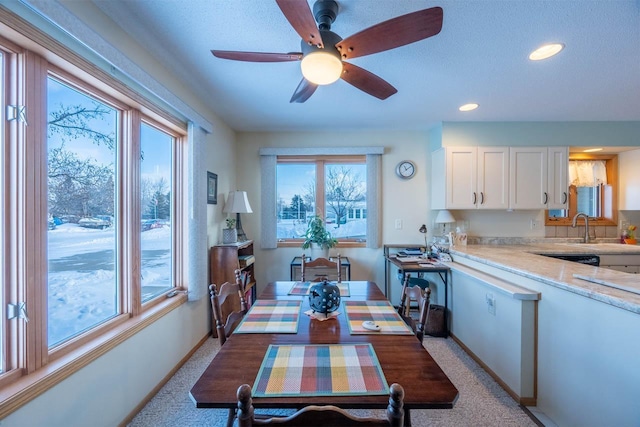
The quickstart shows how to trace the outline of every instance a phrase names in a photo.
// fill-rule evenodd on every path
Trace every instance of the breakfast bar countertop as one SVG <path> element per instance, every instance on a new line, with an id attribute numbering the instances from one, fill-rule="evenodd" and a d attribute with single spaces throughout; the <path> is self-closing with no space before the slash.
<path id="1" fill-rule="evenodd" d="M 633 312 L 640 315 L 640 294 L 588 281 L 574 277 L 576 275 L 640 292 L 640 275 L 616 271 L 543 256 L 538 254 L 585 254 L 608 255 L 640 255 L 640 246 L 615 243 L 579 243 L 560 241 L 556 242 L 540 242 L 513 244 L 476 244 L 465 246 L 455 246 L 449 249 L 454 261 L 461 257 L 511 273 L 525 277 Z"/>

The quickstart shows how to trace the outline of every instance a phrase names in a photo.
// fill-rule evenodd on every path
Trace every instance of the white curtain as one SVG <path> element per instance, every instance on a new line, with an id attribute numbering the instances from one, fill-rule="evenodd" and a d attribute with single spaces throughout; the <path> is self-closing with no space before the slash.
<path id="1" fill-rule="evenodd" d="M 593 187 L 602 184 L 607 185 L 606 168 L 606 162 L 603 160 L 569 160 L 569 184 L 579 187 Z"/>

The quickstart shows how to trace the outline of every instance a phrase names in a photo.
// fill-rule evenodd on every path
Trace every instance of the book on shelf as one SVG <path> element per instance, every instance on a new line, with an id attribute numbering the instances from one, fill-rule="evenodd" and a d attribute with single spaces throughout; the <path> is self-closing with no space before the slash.
<path id="1" fill-rule="evenodd" d="M 244 268 L 249 266 L 253 264 L 255 260 L 254 256 L 252 255 L 243 255 L 238 257 L 238 261 L 241 268 Z"/>

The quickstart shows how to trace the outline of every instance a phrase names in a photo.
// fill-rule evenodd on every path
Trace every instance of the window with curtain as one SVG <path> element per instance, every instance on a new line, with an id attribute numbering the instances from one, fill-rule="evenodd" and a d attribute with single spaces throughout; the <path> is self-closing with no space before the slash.
<path id="1" fill-rule="evenodd" d="M 302 240 L 307 228 L 308 220 L 316 214 L 323 218 L 327 231 L 340 242 L 366 242 L 366 215 L 360 215 L 356 218 L 353 212 L 366 213 L 367 199 L 366 172 L 366 156 L 350 157 L 339 156 L 318 158 L 313 156 L 307 157 L 295 157 L 279 156 L 276 171 L 277 205 L 277 237 L 280 242 Z"/>
<path id="2" fill-rule="evenodd" d="M 262 200 L 261 219 L 262 223 L 261 238 L 262 248 L 275 248 L 279 246 L 300 246 L 309 216 L 319 214 L 325 219 L 327 228 L 339 242 L 339 246 L 364 246 L 376 249 L 380 244 L 380 224 L 379 209 L 380 193 L 379 172 L 383 147 L 299 147 L 295 148 L 260 148 L 262 185 L 261 196 Z"/>
<path id="3" fill-rule="evenodd" d="M 568 195 L 568 208 L 561 210 L 548 210 L 546 225 L 570 225 L 573 217 L 580 212 L 586 213 L 592 219 L 594 224 L 601 225 L 616 225 L 617 217 L 617 210 L 615 204 L 615 188 L 616 180 L 610 178 L 617 176 L 617 155 L 586 156 L 581 154 L 585 158 L 570 158 L 568 168 Z"/>

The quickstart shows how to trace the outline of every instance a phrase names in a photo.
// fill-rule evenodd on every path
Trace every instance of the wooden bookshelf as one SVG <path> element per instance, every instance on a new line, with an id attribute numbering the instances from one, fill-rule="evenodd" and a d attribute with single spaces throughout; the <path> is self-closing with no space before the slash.
<path id="1" fill-rule="evenodd" d="M 235 283 L 235 270 L 239 269 L 250 274 L 249 284 L 247 285 L 246 296 L 248 303 L 254 303 L 256 296 L 256 285 L 253 259 L 254 251 L 253 240 L 227 244 L 221 244 L 214 246 L 210 249 L 210 282 L 219 286 L 226 282 Z"/>

